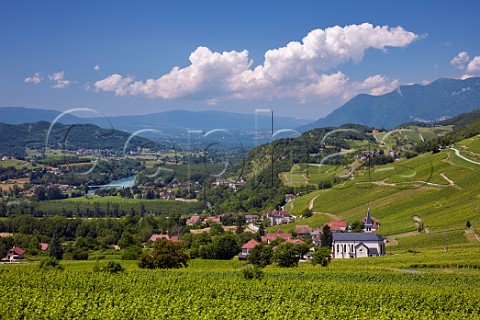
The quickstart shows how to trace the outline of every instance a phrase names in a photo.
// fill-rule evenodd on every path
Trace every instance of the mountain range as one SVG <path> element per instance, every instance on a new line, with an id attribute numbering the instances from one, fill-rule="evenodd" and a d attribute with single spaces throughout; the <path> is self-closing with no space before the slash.
<path id="1" fill-rule="evenodd" d="M 301 127 L 301 131 L 330 126 L 339 126 L 346 123 L 362 124 L 373 127 L 390 129 L 404 123 L 416 121 L 421 122 L 436 122 L 480 108 L 480 78 L 473 77 L 464 80 L 441 78 L 427 85 L 404 85 L 389 93 L 377 96 L 362 94 L 356 96 L 334 111 L 327 116 L 305 126 Z"/>
<path id="2" fill-rule="evenodd" d="M 271 116 L 264 113 L 254 114 L 246 114 L 218 111 L 198 111 L 175 110 L 142 115 L 128 115 L 107 117 L 107 119 L 101 117 L 85 118 L 80 118 L 72 114 L 67 114 L 58 121 L 64 124 L 91 123 L 105 128 L 111 125 L 115 129 L 130 132 L 148 128 L 160 130 L 167 132 L 187 132 L 187 130 L 202 130 L 206 131 L 216 129 L 226 129 L 234 131 L 262 131 L 271 130 L 272 121 Z M 0 123 L 17 124 L 29 122 L 44 121 L 52 122 L 61 112 L 54 110 L 49 110 L 19 107 L 4 107 L 0 109 Z M 274 124 L 275 128 L 296 128 L 312 121 L 310 120 L 274 116 Z"/>
<path id="3" fill-rule="evenodd" d="M 378 96 L 359 94 L 325 117 L 313 122 L 303 119 L 274 116 L 273 120 L 274 129 L 296 129 L 302 132 L 321 127 L 340 126 L 347 123 L 359 124 L 373 127 L 390 129 L 404 123 L 413 122 L 437 122 L 480 108 L 480 77 L 473 77 L 464 80 L 441 78 L 427 85 L 404 85 L 389 93 Z M 270 131 L 272 124 L 272 117 L 266 113 L 254 114 L 243 114 L 220 111 L 198 111 L 174 110 L 143 115 L 114 116 L 107 119 L 101 117 L 87 118 L 79 118 L 72 114 L 68 114 L 59 120 L 63 124 L 91 123 L 104 128 L 112 128 L 123 131 L 132 132 L 144 129 L 154 129 L 159 130 L 166 134 L 186 139 L 189 130 L 201 130 L 205 132 L 214 129 L 226 129 L 239 136 L 242 142 L 253 142 L 259 132 Z M 52 121 L 61 113 L 60 111 L 18 107 L 2 107 L 0 111 L 0 123 L 16 124 L 40 121 Z"/>

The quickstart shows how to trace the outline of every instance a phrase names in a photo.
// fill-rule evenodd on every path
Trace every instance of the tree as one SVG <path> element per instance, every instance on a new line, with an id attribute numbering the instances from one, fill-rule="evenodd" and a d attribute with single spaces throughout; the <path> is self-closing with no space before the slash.
<path id="1" fill-rule="evenodd" d="M 232 234 L 226 234 L 226 235 L 218 239 L 218 241 L 214 242 L 215 246 L 215 259 L 229 260 L 231 259 L 238 254 L 241 249 L 239 245 L 237 243 L 235 236 Z"/>
<path id="2" fill-rule="evenodd" d="M 57 187 L 53 186 L 47 189 L 47 196 L 48 200 L 51 200 L 62 199 L 63 197 L 61 190 Z"/>
<path id="3" fill-rule="evenodd" d="M 252 264 L 261 268 L 263 268 L 269 265 L 273 262 L 273 252 L 272 248 L 268 245 L 264 243 L 260 243 L 253 248 L 247 258 L 248 262 Z"/>
<path id="4" fill-rule="evenodd" d="M 265 227 L 263 223 L 262 223 L 259 228 L 258 231 L 260 236 L 264 236 L 265 234 Z"/>
<path id="5" fill-rule="evenodd" d="M 351 225 L 351 232 L 362 232 L 362 231 L 364 227 L 364 223 L 359 221 L 354 221 Z"/>
<path id="6" fill-rule="evenodd" d="M 35 196 L 38 202 L 39 201 L 43 201 L 47 200 L 46 192 L 46 188 L 42 186 L 39 186 L 35 188 Z"/>
<path id="7" fill-rule="evenodd" d="M 220 235 L 224 233 L 224 230 L 221 224 L 217 223 L 212 223 L 208 226 L 210 226 L 210 235 L 214 236 L 215 235 Z"/>
<path id="8" fill-rule="evenodd" d="M 245 228 L 241 225 L 238 225 L 235 231 L 236 234 L 240 234 L 244 232 Z"/>
<path id="9" fill-rule="evenodd" d="M 60 240 L 56 232 L 55 232 L 52 237 L 51 241 L 50 250 L 50 256 L 56 258 L 57 260 L 61 260 L 63 257 L 63 251 Z"/>
<path id="10" fill-rule="evenodd" d="M 300 254 L 296 247 L 292 244 L 290 243 L 286 243 L 278 246 L 274 253 L 274 261 L 281 267 L 295 267 L 297 266 L 300 259 Z"/>
<path id="11" fill-rule="evenodd" d="M 188 265 L 189 256 L 185 253 L 184 254 L 184 249 L 181 243 L 178 243 L 164 239 L 157 239 L 153 248 L 153 252 L 148 254 L 149 253 L 145 253 L 140 256 L 139 268 L 146 268 L 151 269 L 160 268 L 165 269 L 174 268 L 187 267 Z"/>
<path id="12" fill-rule="evenodd" d="M 328 266 L 329 263 L 331 259 L 331 251 L 330 247 L 320 247 L 322 248 L 317 248 L 316 252 L 315 250 L 314 256 L 312 260 L 312 264 L 314 265 L 319 264 L 324 267 Z"/>
<path id="13" fill-rule="evenodd" d="M 323 226 L 320 241 L 321 239 L 321 245 L 328 248 L 331 248 L 332 244 L 332 234 L 331 229 L 327 224 Z"/>
<path id="14" fill-rule="evenodd" d="M 307 209 L 304 210 L 302 214 L 303 217 L 306 218 L 311 217 L 313 215 L 313 211 L 307 208 Z"/>

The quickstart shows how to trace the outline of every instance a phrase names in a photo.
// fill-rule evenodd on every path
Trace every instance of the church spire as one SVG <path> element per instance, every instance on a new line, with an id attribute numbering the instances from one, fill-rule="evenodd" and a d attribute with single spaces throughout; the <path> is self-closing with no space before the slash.
<path id="1" fill-rule="evenodd" d="M 368 207 L 367 213 L 366 220 L 365 224 L 369 224 L 372 225 L 372 222 L 370 213 L 370 209 Z"/>
<path id="2" fill-rule="evenodd" d="M 368 208 L 364 226 L 364 232 L 372 232 L 373 225 L 370 213 L 370 209 Z"/>

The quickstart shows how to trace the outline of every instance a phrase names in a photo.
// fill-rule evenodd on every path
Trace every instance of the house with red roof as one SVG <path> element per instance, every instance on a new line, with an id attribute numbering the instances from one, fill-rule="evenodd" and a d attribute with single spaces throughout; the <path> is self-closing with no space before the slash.
<path id="1" fill-rule="evenodd" d="M 288 240 L 293 238 L 292 234 L 288 233 L 284 233 L 284 231 L 280 229 L 273 233 L 267 233 L 263 236 L 261 236 L 261 241 L 263 242 L 270 243 L 278 239 Z"/>
<path id="2" fill-rule="evenodd" d="M 203 222 L 203 224 L 217 223 L 221 223 L 221 222 L 220 218 L 215 217 L 211 216 L 210 216 L 206 218 L 205 218 Z"/>
<path id="3" fill-rule="evenodd" d="M 252 239 L 246 243 L 242 246 L 242 250 L 241 254 L 238 255 L 239 260 L 245 260 L 250 253 L 251 250 L 256 246 L 261 244 L 254 239 Z"/>
<path id="4" fill-rule="evenodd" d="M 290 243 L 294 245 L 306 244 L 303 240 L 299 239 L 291 239 L 287 240 L 283 243 Z"/>
<path id="5" fill-rule="evenodd" d="M 295 228 L 295 232 L 299 238 L 306 238 L 311 237 L 312 230 L 313 230 L 310 226 L 306 225 L 297 225 Z"/>
<path id="6" fill-rule="evenodd" d="M 177 242 L 181 242 L 180 241 L 178 236 L 171 236 L 171 237 L 167 234 L 153 234 L 149 239 L 149 241 L 154 242 L 156 242 L 157 239 L 165 239 L 169 241 Z"/>
<path id="7" fill-rule="evenodd" d="M 327 223 L 327 224 L 330 228 L 332 233 L 338 232 L 342 232 L 346 230 L 348 226 L 348 224 L 346 221 L 340 220 L 335 220 Z"/>
<path id="8" fill-rule="evenodd" d="M 43 253 L 47 251 L 49 248 L 49 244 L 47 243 L 40 243 L 40 248 Z"/>
<path id="9" fill-rule="evenodd" d="M 202 218 L 199 216 L 195 215 L 190 218 L 186 220 L 186 224 L 189 226 L 192 226 L 197 223 L 202 222 Z"/>
<path id="10" fill-rule="evenodd" d="M 25 251 L 19 247 L 15 247 L 15 246 L 9 250 L 8 251 L 6 257 L 3 259 L 12 262 L 23 259 L 24 257 Z"/>
<path id="11" fill-rule="evenodd" d="M 163 239 L 170 240 L 170 236 L 167 234 L 153 234 L 149 239 L 149 241 L 154 242 L 158 239 Z"/>
<path id="12" fill-rule="evenodd" d="M 306 244 L 303 240 L 299 239 L 289 239 L 282 243 L 277 246 L 273 247 L 273 250 L 275 250 L 279 247 L 285 244 L 289 243 L 295 246 L 295 245 L 299 245 Z"/>

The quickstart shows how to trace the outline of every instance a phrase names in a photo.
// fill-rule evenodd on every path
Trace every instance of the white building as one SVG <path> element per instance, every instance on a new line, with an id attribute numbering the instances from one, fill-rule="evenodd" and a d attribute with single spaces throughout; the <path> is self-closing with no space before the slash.
<path id="1" fill-rule="evenodd" d="M 332 254 L 333 258 L 355 258 L 377 256 L 385 255 L 385 239 L 373 232 L 374 230 L 372 220 L 370 214 L 370 210 L 368 209 L 363 233 L 332 233 Z"/>
<path id="2" fill-rule="evenodd" d="M 366 232 L 362 233 L 332 233 L 332 254 L 333 258 L 355 258 L 377 256 L 385 255 L 385 247 L 384 240 L 386 240 L 375 233 L 369 233 Z"/>

